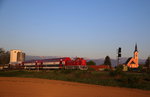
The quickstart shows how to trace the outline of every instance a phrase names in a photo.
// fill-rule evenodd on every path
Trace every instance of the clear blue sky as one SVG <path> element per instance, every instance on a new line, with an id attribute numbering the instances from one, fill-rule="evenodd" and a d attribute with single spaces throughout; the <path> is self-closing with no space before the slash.
<path id="1" fill-rule="evenodd" d="M 0 0 L 0 46 L 7 50 L 14 49 L 21 49 L 29 55 L 44 56 L 75 56 L 93 58 L 104 58 L 107 54 L 112 58 L 116 58 L 116 50 L 118 47 L 122 47 L 122 57 L 128 57 L 133 56 L 134 46 L 136 42 L 138 44 L 139 54 L 139 58 L 147 58 L 150 54 L 150 0 Z"/>

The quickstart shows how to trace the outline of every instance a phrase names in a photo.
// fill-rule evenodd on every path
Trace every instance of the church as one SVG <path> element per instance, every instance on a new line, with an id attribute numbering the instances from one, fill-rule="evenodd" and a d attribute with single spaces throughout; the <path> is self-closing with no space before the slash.
<path id="1" fill-rule="evenodd" d="M 128 59 L 126 63 L 126 67 L 127 66 L 130 68 L 138 68 L 139 67 L 138 60 L 138 54 L 137 43 L 135 46 L 134 56 Z"/>

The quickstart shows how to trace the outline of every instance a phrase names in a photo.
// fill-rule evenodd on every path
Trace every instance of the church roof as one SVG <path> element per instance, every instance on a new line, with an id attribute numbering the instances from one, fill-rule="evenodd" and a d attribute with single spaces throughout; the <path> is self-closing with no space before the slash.
<path id="1" fill-rule="evenodd" d="M 132 60 L 131 64 L 135 64 L 134 60 L 133 62 Z"/>
<path id="2" fill-rule="evenodd" d="M 129 62 L 132 58 L 131 56 L 130 58 L 128 58 L 125 64 L 128 64 Z"/>

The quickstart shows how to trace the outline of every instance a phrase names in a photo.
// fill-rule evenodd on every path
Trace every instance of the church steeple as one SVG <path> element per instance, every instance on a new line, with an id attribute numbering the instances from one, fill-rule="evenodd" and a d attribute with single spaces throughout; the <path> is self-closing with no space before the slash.
<path id="1" fill-rule="evenodd" d="M 133 52 L 137 52 L 138 51 L 137 46 L 137 42 L 135 46 L 135 51 Z"/>
<path id="2" fill-rule="evenodd" d="M 139 53 L 137 48 L 137 44 L 136 42 L 135 47 L 134 56 L 128 61 L 127 66 L 131 68 L 138 68 L 139 66 L 138 61 L 139 57 L 138 59 L 138 53 Z"/>
<path id="3" fill-rule="evenodd" d="M 134 56 L 134 60 L 137 66 L 138 64 L 138 54 L 137 43 L 136 43 L 135 47 Z"/>

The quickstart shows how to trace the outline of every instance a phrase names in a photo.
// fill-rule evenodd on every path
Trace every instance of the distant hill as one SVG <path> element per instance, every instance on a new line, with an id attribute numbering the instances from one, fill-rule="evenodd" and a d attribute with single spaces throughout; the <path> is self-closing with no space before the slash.
<path id="1" fill-rule="evenodd" d="M 104 62 L 104 58 L 100 58 L 102 59 L 89 59 L 86 61 L 93 60 L 96 64 L 97 65 L 102 65 Z M 117 63 L 117 59 L 111 59 L 111 62 L 113 66 L 116 66 Z M 124 58 L 126 57 L 120 59 L 120 63 L 122 64 L 126 62 L 128 58 Z M 145 63 L 145 59 L 139 59 L 139 64 L 144 64 Z"/>
<path id="2" fill-rule="evenodd" d="M 45 59 L 58 58 L 63 57 L 61 56 L 33 56 L 27 55 L 25 60 L 27 61 L 28 60 L 32 60 L 41 59 Z M 104 62 L 104 58 L 96 59 L 85 58 L 85 60 L 90 61 L 91 60 L 95 62 L 97 66 L 98 65 L 102 65 Z M 117 62 L 117 59 L 111 59 L 112 66 L 116 66 Z M 120 59 L 120 63 L 122 64 L 126 62 L 128 58 L 124 58 L 126 57 Z M 144 64 L 145 63 L 145 59 L 139 59 L 139 64 Z"/>
<path id="3" fill-rule="evenodd" d="M 60 58 L 60 56 L 34 56 L 26 55 L 25 60 L 25 61 L 32 60 L 45 59 L 58 58 Z"/>

